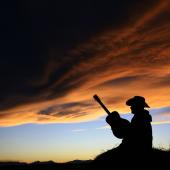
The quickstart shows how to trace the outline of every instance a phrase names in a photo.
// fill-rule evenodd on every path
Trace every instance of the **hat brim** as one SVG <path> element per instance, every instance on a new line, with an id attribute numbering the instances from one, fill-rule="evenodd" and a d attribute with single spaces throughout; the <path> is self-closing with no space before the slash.
<path id="1" fill-rule="evenodd" d="M 150 106 L 146 103 L 145 102 L 144 107 L 150 108 Z"/>
<path id="2" fill-rule="evenodd" d="M 129 99 L 126 103 L 126 105 L 131 106 L 136 105 L 140 105 L 138 104 L 143 105 L 143 107 L 150 108 L 150 107 L 146 102 L 142 103 L 139 103 L 134 100 L 134 98 Z"/>

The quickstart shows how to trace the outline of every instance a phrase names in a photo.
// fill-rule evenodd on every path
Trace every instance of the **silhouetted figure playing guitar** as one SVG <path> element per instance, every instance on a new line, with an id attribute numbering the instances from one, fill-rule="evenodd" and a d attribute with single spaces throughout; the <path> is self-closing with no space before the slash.
<path id="1" fill-rule="evenodd" d="M 119 113 L 115 111 L 111 113 L 108 110 L 101 101 L 97 95 L 94 95 L 94 97 L 108 114 L 106 118 L 106 122 L 110 125 L 113 133 L 116 137 L 122 139 L 122 143 L 119 145 L 117 149 L 125 153 L 138 154 L 143 155 L 141 154 L 148 155 L 152 150 L 152 130 L 151 123 L 152 119 L 150 114 L 148 110 L 145 110 L 145 108 L 149 108 L 148 104 L 145 102 L 145 98 L 141 96 L 135 96 L 132 98 L 126 101 L 126 105 L 130 106 L 131 112 L 134 115 L 130 123 L 128 120 L 127 120 L 120 117 Z"/>

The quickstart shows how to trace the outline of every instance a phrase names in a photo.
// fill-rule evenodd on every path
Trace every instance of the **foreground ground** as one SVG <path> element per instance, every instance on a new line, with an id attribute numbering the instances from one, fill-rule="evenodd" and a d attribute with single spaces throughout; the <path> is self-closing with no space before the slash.
<path id="1" fill-rule="evenodd" d="M 164 168 L 169 167 L 170 159 L 170 150 L 166 151 L 159 149 L 153 149 L 153 151 L 151 155 L 143 155 L 135 154 L 137 155 L 132 155 L 132 153 L 120 153 L 120 154 L 115 151 L 115 149 L 112 149 L 99 155 L 93 160 L 81 161 L 78 160 L 65 163 L 56 163 L 51 161 L 45 162 L 36 162 L 29 164 L 25 163 L 13 162 L 1 162 L 0 164 L 0 168 L 6 169 L 10 168 L 15 169 L 49 169 L 54 170 L 52 169 L 61 170 L 75 170 L 79 169 L 81 170 L 100 169 L 113 169 L 113 170 L 118 168 L 121 169 L 143 169 L 156 168 L 161 167 L 161 169 L 166 169 Z"/>

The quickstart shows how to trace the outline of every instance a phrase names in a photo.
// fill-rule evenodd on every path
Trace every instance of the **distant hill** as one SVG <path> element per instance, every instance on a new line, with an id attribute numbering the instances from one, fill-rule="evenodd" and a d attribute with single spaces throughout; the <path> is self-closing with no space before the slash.
<path id="1" fill-rule="evenodd" d="M 46 169 L 50 168 L 52 170 L 52 169 L 63 170 L 68 170 L 83 169 L 93 161 L 91 160 L 75 160 L 71 161 L 63 163 L 58 163 L 51 161 L 47 161 L 43 162 L 37 161 L 31 163 L 17 162 L 0 162 L 0 169 L 3 168 L 9 169 L 8 168 L 16 169 L 16 170 L 21 168 L 24 169 L 30 169 L 34 168 L 39 169 L 45 168 Z"/>
<path id="2" fill-rule="evenodd" d="M 146 169 L 151 168 L 151 169 L 159 167 L 163 168 L 169 167 L 170 159 L 170 150 L 165 151 L 160 149 L 153 149 L 153 151 L 151 155 L 150 156 L 146 155 L 141 155 L 135 154 L 137 155 L 132 155 L 132 153 L 118 153 L 115 148 L 112 149 L 107 151 L 99 155 L 93 160 L 74 160 L 69 162 L 63 163 L 58 163 L 51 161 L 43 162 L 37 161 L 32 163 L 12 162 L 0 162 L 0 168 L 9 168 L 16 169 L 16 170 L 21 168 L 24 169 L 29 169 L 36 168 L 36 170 L 46 168 L 44 169 L 49 169 L 54 170 L 52 169 L 59 170 L 85 170 L 104 169 L 109 169 L 113 170 L 118 168 L 121 169 L 139 169 L 144 168 Z"/>

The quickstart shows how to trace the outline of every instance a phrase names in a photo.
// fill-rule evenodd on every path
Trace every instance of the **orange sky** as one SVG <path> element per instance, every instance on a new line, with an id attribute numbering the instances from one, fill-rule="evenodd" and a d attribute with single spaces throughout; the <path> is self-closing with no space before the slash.
<path id="1" fill-rule="evenodd" d="M 74 66 L 70 72 L 66 74 L 58 81 L 47 89 L 47 93 L 42 95 L 48 95 L 55 87 L 66 79 L 71 78 L 72 80 L 71 86 L 76 88 L 71 88 L 71 90 L 63 96 L 40 102 L 35 102 L 27 104 L 23 104 L 6 110 L 0 111 L 0 126 L 10 126 L 28 123 L 54 123 L 61 122 L 63 123 L 93 120 L 105 114 L 98 105 L 92 98 L 93 94 L 98 94 L 103 100 L 110 110 L 117 110 L 121 113 L 125 113 L 129 112 L 129 108 L 125 106 L 125 101 L 129 98 L 135 95 L 141 95 L 145 97 L 151 108 L 157 108 L 169 106 L 170 97 L 169 93 L 170 89 L 169 85 L 170 83 L 170 32 L 169 13 L 170 5 L 168 1 L 160 1 L 156 5 L 146 10 L 140 15 L 118 29 L 110 28 L 102 31 L 85 42 L 70 50 L 69 56 L 77 58 L 83 55 L 85 59 L 77 65 Z M 41 81 L 45 81 L 54 68 L 57 67 L 57 63 L 50 62 L 48 65 L 48 70 Z M 55 55 L 55 50 L 51 50 L 48 55 Z M 168 123 L 170 120 L 170 115 L 169 118 Z"/>

